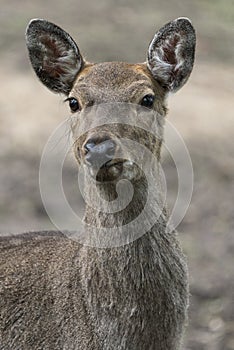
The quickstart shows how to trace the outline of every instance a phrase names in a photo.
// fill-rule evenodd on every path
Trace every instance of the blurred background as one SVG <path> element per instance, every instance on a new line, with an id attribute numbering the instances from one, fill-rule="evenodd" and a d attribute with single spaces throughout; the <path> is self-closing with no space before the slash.
<path id="1" fill-rule="evenodd" d="M 32 18 L 45 18 L 58 24 L 72 35 L 77 42 L 83 55 L 91 61 L 104 61 L 117 60 L 133 62 L 141 62 L 145 60 L 147 47 L 155 32 L 167 22 L 177 17 L 186 16 L 192 20 L 197 32 L 197 49 L 195 66 L 190 79 L 186 86 L 169 100 L 169 120 L 173 123 L 184 139 L 191 155 L 194 169 L 194 191 L 190 207 L 178 230 L 189 261 L 191 293 L 190 318 L 183 349 L 192 350 L 234 350 L 234 218 L 233 209 L 234 187 L 234 149 L 233 145 L 234 133 L 233 97 L 234 89 L 234 0 L 180 0 L 174 1 L 154 0 L 102 0 L 90 2 L 84 0 L 50 1 L 13 1 L 0 0 L 0 72 L 1 84 L 0 105 L 0 232 L 4 234 L 14 232 L 52 228 L 41 201 L 38 180 L 38 173 L 41 154 L 47 139 L 56 126 L 69 115 L 68 107 L 63 102 L 63 97 L 54 95 L 39 83 L 30 66 L 26 50 L 24 34 L 28 21 Z M 78 208 L 82 201 L 74 189 L 73 179 L 77 171 L 71 156 L 64 173 L 66 180 L 65 190 L 71 201 Z M 169 157 L 164 157 L 163 162 L 168 184 L 169 202 L 173 202 L 177 189 L 177 180 L 175 168 Z"/>

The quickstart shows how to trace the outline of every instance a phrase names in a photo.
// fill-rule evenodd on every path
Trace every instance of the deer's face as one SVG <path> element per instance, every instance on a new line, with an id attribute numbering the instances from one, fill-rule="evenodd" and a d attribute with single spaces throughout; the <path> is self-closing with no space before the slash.
<path id="1" fill-rule="evenodd" d="M 76 115 L 76 121 L 73 130 L 75 145 L 74 149 L 77 162 L 85 164 L 91 175 L 102 181 L 111 181 L 121 177 L 130 179 L 139 178 L 142 167 L 146 166 L 144 152 L 142 154 L 141 167 L 137 166 L 135 161 L 139 152 L 139 148 L 122 140 L 126 138 L 141 144 L 159 159 L 163 121 L 166 111 L 164 100 L 168 92 L 174 92 L 183 86 L 192 71 L 195 47 L 195 33 L 190 21 L 186 18 L 179 18 L 163 26 L 155 35 L 149 46 L 147 54 L 147 60 L 144 64 L 110 63 L 90 64 L 84 61 L 76 44 L 69 34 L 57 26 L 44 20 L 34 20 L 30 22 L 26 32 L 28 50 L 32 65 L 40 80 L 52 91 L 65 94 L 72 110 Z M 151 128 L 156 134 L 150 133 Z M 83 128 L 84 133 L 78 132 Z"/>
<path id="2" fill-rule="evenodd" d="M 141 176 L 142 167 L 147 166 L 142 158 L 139 164 L 136 160 L 137 152 L 139 153 L 138 145 L 145 147 L 159 159 L 163 119 L 167 110 L 164 105 L 165 91 L 152 77 L 146 65 L 132 65 L 124 63 L 110 63 L 89 65 L 79 74 L 67 100 L 74 115 L 75 122 L 73 126 L 74 144 L 74 150 L 76 158 L 79 164 L 84 164 L 86 170 L 99 181 L 111 181 L 126 178 L 130 180 L 137 179 Z M 152 129 L 152 123 L 158 132 L 156 136 L 147 131 Z M 123 140 L 134 141 L 136 147 L 132 147 Z M 82 133 L 82 129 L 89 130 Z"/>

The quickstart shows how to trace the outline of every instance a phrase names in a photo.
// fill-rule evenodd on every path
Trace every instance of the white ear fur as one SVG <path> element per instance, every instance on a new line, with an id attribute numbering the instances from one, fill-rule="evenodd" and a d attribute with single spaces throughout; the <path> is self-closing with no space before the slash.
<path id="1" fill-rule="evenodd" d="M 69 34 L 54 24 L 44 20 L 36 19 L 30 22 L 27 28 L 26 35 L 26 39 L 30 60 L 35 71 L 40 80 L 50 89 L 55 92 L 60 92 L 65 94 L 69 93 L 76 77 L 78 73 L 81 69 L 84 63 L 82 57 L 76 44 Z"/>
<path id="2" fill-rule="evenodd" d="M 175 92 L 183 86 L 187 80 L 192 70 L 193 66 L 196 40 L 194 29 L 189 19 L 185 18 L 179 18 L 163 26 L 155 35 L 149 46 L 148 52 L 147 65 L 153 76 L 160 84 L 168 90 Z"/>

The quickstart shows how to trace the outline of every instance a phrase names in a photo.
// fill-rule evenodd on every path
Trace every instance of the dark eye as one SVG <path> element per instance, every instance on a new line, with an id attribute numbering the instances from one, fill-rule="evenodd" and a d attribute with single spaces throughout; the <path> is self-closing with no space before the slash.
<path id="1" fill-rule="evenodd" d="M 140 105 L 148 108 L 152 108 L 154 103 L 155 97 L 155 96 L 151 94 L 146 94 L 148 95 L 145 95 L 141 101 Z"/>
<path id="2" fill-rule="evenodd" d="M 78 100 L 74 98 L 70 98 L 68 99 L 69 103 L 69 106 L 72 112 L 75 112 L 79 110 L 80 108 L 80 106 Z"/>

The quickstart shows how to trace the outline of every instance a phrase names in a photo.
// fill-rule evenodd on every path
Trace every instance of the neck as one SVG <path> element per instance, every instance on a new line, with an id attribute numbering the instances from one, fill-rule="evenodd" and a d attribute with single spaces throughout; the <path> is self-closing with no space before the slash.
<path id="1" fill-rule="evenodd" d="M 86 224 L 86 231 L 94 244 L 98 243 L 99 246 L 119 246 L 130 242 L 140 237 L 145 233 L 151 231 L 152 227 L 157 226 L 158 220 L 162 221 L 163 217 L 165 221 L 165 211 L 163 207 L 163 199 L 162 188 L 159 175 L 154 177 L 154 191 L 149 185 L 145 176 L 142 176 L 140 179 L 132 183 L 125 180 L 117 184 L 111 183 L 99 184 L 91 187 L 89 183 L 87 195 L 91 203 L 86 208 L 84 220 Z"/>

